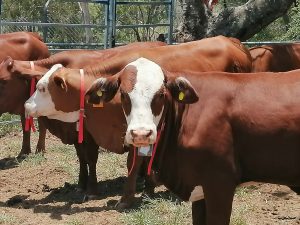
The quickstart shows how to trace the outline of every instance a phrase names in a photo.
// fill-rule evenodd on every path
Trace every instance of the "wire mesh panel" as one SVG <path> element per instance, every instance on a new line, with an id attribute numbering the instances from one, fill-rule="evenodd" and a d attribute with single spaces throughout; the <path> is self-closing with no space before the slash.
<path id="1" fill-rule="evenodd" d="M 139 0 L 135 1 L 131 0 L 122 1 L 116 0 L 28 0 L 24 1 L 10 0 L 3 0 L 0 28 L 1 33 L 20 31 L 31 31 L 38 32 L 43 36 L 44 40 L 50 47 L 62 49 L 106 47 L 112 47 L 116 44 L 133 42 L 134 41 L 143 41 L 158 40 L 172 42 L 171 37 L 173 25 L 173 0 L 147 0 L 143 1 Z"/>
<path id="2" fill-rule="evenodd" d="M 102 4 L 90 2 L 68 2 L 70 1 L 63 2 L 60 0 L 52 0 L 48 7 L 45 18 L 48 23 L 60 23 L 65 25 L 63 26 L 56 26 L 46 27 L 45 31 L 47 38 L 47 42 L 58 43 L 104 43 L 105 33 L 106 6 Z M 88 26 L 79 26 L 80 24 L 86 25 Z M 69 46 L 72 48 L 75 46 Z"/>
<path id="3" fill-rule="evenodd" d="M 172 2 L 170 1 L 116 1 L 116 40 L 125 40 L 126 42 L 139 41 L 148 41 L 159 40 L 163 41 L 168 38 L 169 29 L 172 23 L 170 15 L 172 8 Z"/>
<path id="4" fill-rule="evenodd" d="M 93 48 L 102 46 L 106 47 L 108 23 L 107 19 L 108 11 L 108 1 L 102 1 L 80 0 L 76 1 L 68 0 L 29 0 L 25 1 L 7 0 L 3 0 L 2 4 L 1 25 L 1 33 L 20 31 L 32 31 L 39 32 L 47 43 L 52 47 L 59 48 Z"/>

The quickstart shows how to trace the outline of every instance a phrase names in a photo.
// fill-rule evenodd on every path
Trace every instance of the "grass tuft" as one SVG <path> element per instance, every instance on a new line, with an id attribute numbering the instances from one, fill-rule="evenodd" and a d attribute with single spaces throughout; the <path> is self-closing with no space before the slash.
<path id="1" fill-rule="evenodd" d="M 152 199 L 146 198 L 140 208 L 131 212 L 123 213 L 121 218 L 121 222 L 126 225 L 180 225 L 191 224 L 191 208 L 190 204 L 186 203 L 179 203 L 178 201 L 174 201 L 163 199 Z"/>
<path id="2" fill-rule="evenodd" d="M 18 123 L 6 124 L 5 125 L 3 124 L 0 125 L 0 138 L 5 136 L 13 132 L 20 131 L 22 130 L 21 122 Z M 20 117 L 16 115 L 13 115 L 6 113 L 0 117 L 0 122 L 6 121 L 19 120 L 20 120 Z"/>
<path id="3" fill-rule="evenodd" d="M 17 220 L 14 216 L 6 214 L 7 213 L 0 213 L 0 224 L 16 224 Z"/>
<path id="4" fill-rule="evenodd" d="M 74 220 L 74 218 L 70 220 L 65 223 L 65 225 L 83 225 L 85 224 L 81 221 L 75 218 Z"/>
<path id="5" fill-rule="evenodd" d="M 46 159 L 42 153 L 38 153 L 36 154 L 32 154 L 28 155 L 28 157 L 21 162 L 20 165 L 22 167 L 29 167 L 41 165 L 42 163 L 46 161 Z"/>

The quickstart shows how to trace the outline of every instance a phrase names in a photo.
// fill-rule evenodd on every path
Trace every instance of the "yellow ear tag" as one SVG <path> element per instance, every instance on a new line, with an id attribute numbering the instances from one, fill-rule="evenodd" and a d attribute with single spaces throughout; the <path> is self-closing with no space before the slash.
<path id="1" fill-rule="evenodd" d="M 100 90 L 99 90 L 96 92 L 97 96 L 101 97 L 103 94 L 104 93 Z"/>
<path id="2" fill-rule="evenodd" d="M 180 92 L 178 98 L 180 101 L 184 99 L 185 94 L 182 92 Z"/>
<path id="3" fill-rule="evenodd" d="M 93 104 L 93 108 L 94 107 L 100 108 L 103 107 L 103 101 L 100 101 L 99 104 Z M 103 96 L 103 92 L 100 90 L 99 90 L 96 92 L 97 96 L 102 97 Z"/>

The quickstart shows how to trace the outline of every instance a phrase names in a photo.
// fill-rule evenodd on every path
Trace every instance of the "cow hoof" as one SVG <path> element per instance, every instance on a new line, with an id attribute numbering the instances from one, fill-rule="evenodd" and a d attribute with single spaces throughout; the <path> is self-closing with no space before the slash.
<path id="1" fill-rule="evenodd" d="M 145 198 L 154 198 L 155 195 L 154 190 L 146 190 L 142 193 L 142 197 Z"/>
<path id="2" fill-rule="evenodd" d="M 19 162 L 22 161 L 28 157 L 28 154 L 20 153 L 19 154 L 16 158 L 18 162 L 19 160 Z"/>
<path id="3" fill-rule="evenodd" d="M 75 191 L 80 193 L 84 192 L 84 189 L 80 187 L 76 187 L 75 190 Z"/>
<path id="4" fill-rule="evenodd" d="M 87 202 L 88 201 L 97 199 L 97 195 L 84 195 L 83 202 Z"/>
<path id="5" fill-rule="evenodd" d="M 130 208 L 133 204 L 133 202 L 122 202 L 120 199 L 116 204 L 115 206 L 116 210 L 120 210 L 120 211 Z"/>

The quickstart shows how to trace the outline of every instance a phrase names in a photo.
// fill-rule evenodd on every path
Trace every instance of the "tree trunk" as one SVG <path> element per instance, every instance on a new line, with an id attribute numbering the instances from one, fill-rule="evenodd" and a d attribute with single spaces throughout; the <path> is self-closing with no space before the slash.
<path id="1" fill-rule="evenodd" d="M 178 42 L 182 42 L 200 39 L 206 37 L 221 35 L 235 37 L 241 40 L 246 40 L 250 38 L 272 22 L 286 13 L 295 0 L 249 0 L 246 4 L 236 7 L 230 7 L 223 10 L 217 15 L 213 15 L 200 0 L 180 0 L 183 15 L 182 16 L 183 20 L 177 29 L 178 31 L 175 36 Z"/>
<path id="2" fill-rule="evenodd" d="M 180 14 L 181 14 L 178 18 L 182 19 L 181 20 L 178 27 L 175 31 L 175 38 L 177 42 L 185 42 L 200 39 L 204 37 L 205 36 L 205 32 L 207 29 L 208 24 L 208 20 L 210 12 L 209 11 L 201 0 L 179 0 Z"/>
<path id="3" fill-rule="evenodd" d="M 82 12 L 83 16 L 83 20 L 84 24 L 90 24 L 90 15 L 89 11 L 88 4 L 87 2 L 80 2 L 78 3 L 80 8 L 80 9 Z M 91 28 L 87 27 L 85 29 L 85 35 L 86 43 L 88 43 L 92 42 L 92 33 Z"/>

